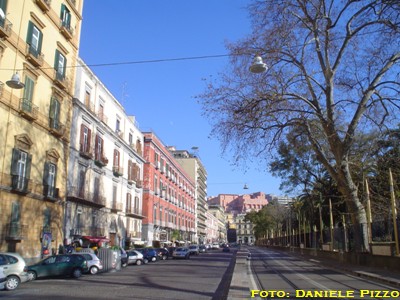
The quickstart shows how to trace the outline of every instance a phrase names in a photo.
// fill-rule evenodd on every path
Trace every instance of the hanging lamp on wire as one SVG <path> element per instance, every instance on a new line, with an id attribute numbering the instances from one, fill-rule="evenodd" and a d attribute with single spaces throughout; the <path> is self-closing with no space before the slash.
<path id="1" fill-rule="evenodd" d="M 12 77 L 11 80 L 7 81 L 6 80 L 6 84 L 11 88 L 16 89 L 21 89 L 26 85 L 20 81 L 20 77 L 17 71 Z"/>
<path id="2" fill-rule="evenodd" d="M 260 73 L 264 72 L 268 69 L 266 65 L 263 61 L 261 57 L 257 55 L 257 56 L 254 57 L 252 65 L 249 68 L 250 72 L 255 73 Z"/>
<path id="3" fill-rule="evenodd" d="M 243 189 L 246 189 L 244 190 L 248 189 L 248 187 L 246 183 L 245 182 Z"/>

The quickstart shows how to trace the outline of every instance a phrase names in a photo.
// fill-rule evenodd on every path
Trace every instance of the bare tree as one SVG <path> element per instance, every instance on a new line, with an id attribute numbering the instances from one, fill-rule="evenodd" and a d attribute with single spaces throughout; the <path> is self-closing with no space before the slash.
<path id="1" fill-rule="evenodd" d="M 380 0 L 261 0 L 250 4 L 249 9 L 254 31 L 247 37 L 229 45 L 232 66 L 217 81 L 209 82 L 206 90 L 200 97 L 204 112 L 213 123 L 213 134 L 219 138 L 225 150 L 233 150 L 235 160 L 240 161 L 247 156 L 267 157 L 293 127 L 301 128 L 316 156 L 336 182 L 339 190 L 344 197 L 355 228 L 356 249 L 360 251 L 367 248 L 366 230 L 361 230 L 366 223 L 366 215 L 351 174 L 351 151 L 356 133 L 384 127 L 391 128 L 398 120 L 399 107 L 400 13 L 398 1 Z M 247 70 L 254 55 L 262 56 L 270 69 L 260 74 L 252 74 Z"/>

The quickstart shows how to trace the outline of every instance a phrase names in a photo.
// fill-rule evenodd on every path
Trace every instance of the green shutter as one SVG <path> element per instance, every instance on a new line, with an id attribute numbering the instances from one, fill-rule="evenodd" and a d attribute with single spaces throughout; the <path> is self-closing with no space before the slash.
<path id="1" fill-rule="evenodd" d="M 32 162 L 32 155 L 28 153 L 27 156 L 26 167 L 26 171 L 25 175 L 26 179 L 30 179 L 31 164 Z"/>
<path id="2" fill-rule="evenodd" d="M 64 59 L 63 74 L 63 78 L 65 78 L 66 73 L 67 59 L 64 55 Z"/>
<path id="3" fill-rule="evenodd" d="M 5 15 L 6 15 L 7 1 L 8 0 L 0 0 L 0 8 L 3 10 L 4 14 Z"/>
<path id="4" fill-rule="evenodd" d="M 45 162 L 44 166 L 43 181 L 43 185 L 50 185 L 49 182 L 49 163 L 47 162 Z"/>
<path id="5" fill-rule="evenodd" d="M 43 35 L 41 31 L 39 31 L 39 35 L 38 46 L 38 54 L 41 54 L 42 45 Z"/>
<path id="6" fill-rule="evenodd" d="M 29 111 L 31 111 L 32 106 L 31 103 L 33 98 L 34 82 L 30 77 L 26 76 L 25 81 L 24 97 L 23 95 L 24 100 L 23 105 L 24 103 L 24 110 Z"/>
<path id="7" fill-rule="evenodd" d="M 33 30 L 33 26 L 34 26 L 32 22 L 30 20 L 28 27 L 27 38 L 26 40 L 27 44 L 31 45 L 32 41 Z"/>
<path id="8" fill-rule="evenodd" d="M 19 157 L 20 155 L 20 150 L 13 148 L 12 151 L 11 172 L 11 175 L 19 175 L 18 172 L 17 166 Z"/>
<path id="9" fill-rule="evenodd" d="M 58 69 L 58 64 L 59 60 L 60 52 L 56 49 L 55 57 L 54 68 L 57 72 Z"/>
<path id="10" fill-rule="evenodd" d="M 61 6 L 61 10 L 60 19 L 63 20 L 64 13 L 66 9 L 66 7 L 63 3 Z"/>
<path id="11" fill-rule="evenodd" d="M 16 224 L 20 222 L 20 206 L 18 202 L 13 202 L 12 205 L 11 218 L 11 222 L 12 224 Z"/>

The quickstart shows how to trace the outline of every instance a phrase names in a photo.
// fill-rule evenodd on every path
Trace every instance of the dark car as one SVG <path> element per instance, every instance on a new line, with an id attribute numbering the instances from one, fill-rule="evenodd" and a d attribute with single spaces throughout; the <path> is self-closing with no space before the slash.
<path id="1" fill-rule="evenodd" d="M 75 278 L 79 278 L 82 274 L 88 271 L 88 267 L 86 259 L 82 255 L 78 254 L 67 254 L 65 255 L 55 255 L 48 257 L 36 264 L 29 266 L 27 272 L 30 280 L 34 280 L 39 277 L 60 276 L 71 276 Z"/>
<path id="2" fill-rule="evenodd" d="M 172 257 L 173 252 L 178 248 L 176 247 L 168 247 L 167 249 L 169 253 L 169 257 Z"/>
<path id="3" fill-rule="evenodd" d="M 156 251 L 157 251 L 158 259 L 161 260 L 166 260 L 168 259 L 170 255 L 168 249 L 164 248 L 157 248 Z"/>
<path id="4" fill-rule="evenodd" d="M 139 249 L 134 249 L 136 250 L 143 254 L 143 258 L 145 262 L 152 262 L 157 261 L 158 257 L 157 252 L 154 248 L 141 248 Z"/>
<path id="5" fill-rule="evenodd" d="M 228 246 L 224 246 L 226 247 L 223 247 L 222 252 L 230 252 L 230 248 Z"/>

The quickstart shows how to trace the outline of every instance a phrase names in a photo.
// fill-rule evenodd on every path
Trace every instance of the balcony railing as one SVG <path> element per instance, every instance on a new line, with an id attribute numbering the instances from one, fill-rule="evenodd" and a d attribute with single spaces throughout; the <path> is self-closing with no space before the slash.
<path id="1" fill-rule="evenodd" d="M 89 235 L 94 236 L 104 236 L 105 234 L 105 229 L 102 227 L 91 226 L 90 228 L 89 226 Z"/>
<path id="2" fill-rule="evenodd" d="M 119 177 L 123 175 L 123 168 L 119 166 L 113 166 L 112 170 L 114 175 L 114 176 Z"/>
<path id="3" fill-rule="evenodd" d="M 35 47 L 31 45 L 27 44 L 26 54 L 26 58 L 30 63 L 36 67 L 40 67 L 43 65 L 44 59 L 44 55 Z"/>
<path id="4" fill-rule="evenodd" d="M 113 201 L 111 205 L 111 210 L 114 211 L 122 211 L 123 209 L 122 210 L 123 206 L 122 203 Z"/>
<path id="5" fill-rule="evenodd" d="M 83 143 L 80 144 L 79 152 L 80 156 L 89 159 L 93 159 L 93 150 L 87 144 Z"/>
<path id="6" fill-rule="evenodd" d="M 95 155 L 95 164 L 99 167 L 103 167 L 107 165 L 109 161 L 107 160 L 109 159 L 102 155 L 100 157 Z"/>
<path id="7" fill-rule="evenodd" d="M 103 111 L 98 111 L 97 114 L 96 114 L 100 121 L 104 123 L 105 124 L 107 124 L 108 120 L 107 116 L 105 115 Z"/>
<path id="8" fill-rule="evenodd" d="M 8 240 L 22 240 L 26 238 L 27 225 L 22 225 L 18 223 L 11 223 L 6 225 L 6 234 L 5 239 Z"/>
<path id="9" fill-rule="evenodd" d="M 104 196 L 100 195 L 100 191 L 96 190 L 93 192 L 86 191 L 84 188 L 80 188 L 75 186 L 67 188 L 67 197 L 69 201 L 75 202 L 91 206 L 98 207 L 105 207 L 106 203 L 106 199 Z"/>
<path id="10" fill-rule="evenodd" d="M 61 34 L 63 34 L 65 38 L 69 40 L 72 39 L 72 38 L 74 34 L 73 28 L 71 28 L 70 24 L 66 22 L 62 21 L 61 20 L 60 26 L 60 30 Z"/>
<path id="11" fill-rule="evenodd" d="M 19 111 L 22 116 L 27 119 L 31 121 L 33 120 L 37 120 L 38 116 L 39 109 L 38 106 L 34 105 L 31 101 L 26 98 L 21 98 L 20 100 Z"/>
<path id="12" fill-rule="evenodd" d="M 13 191 L 20 193 L 26 194 L 30 192 L 29 182 L 30 182 L 29 178 L 23 177 L 25 176 L 15 175 L 11 175 L 11 179 L 12 179 L 11 183 L 11 187 Z"/>
<path id="13" fill-rule="evenodd" d="M 0 16 L 0 36 L 1 38 L 6 37 L 10 37 L 11 33 L 12 23 L 6 18 L 1 18 Z"/>
<path id="14" fill-rule="evenodd" d="M 142 210 L 138 208 L 132 207 L 127 207 L 125 212 L 127 216 L 142 216 Z"/>
<path id="15" fill-rule="evenodd" d="M 69 87 L 69 81 L 67 77 L 62 73 L 59 71 L 55 70 L 54 79 L 54 83 L 59 87 L 64 90 L 68 89 Z"/>
<path id="16" fill-rule="evenodd" d="M 45 198 L 51 200 L 55 200 L 59 199 L 59 189 L 53 186 L 49 185 L 44 185 L 43 188 L 43 194 Z"/>
<path id="17" fill-rule="evenodd" d="M 35 0 L 36 3 L 43 12 L 46 12 L 50 10 L 51 2 L 51 0 Z"/>
<path id="18" fill-rule="evenodd" d="M 63 136 L 65 132 L 65 128 L 64 124 L 62 124 L 59 120 L 52 118 L 50 118 L 49 121 L 50 132 L 57 137 L 61 137 Z"/>

